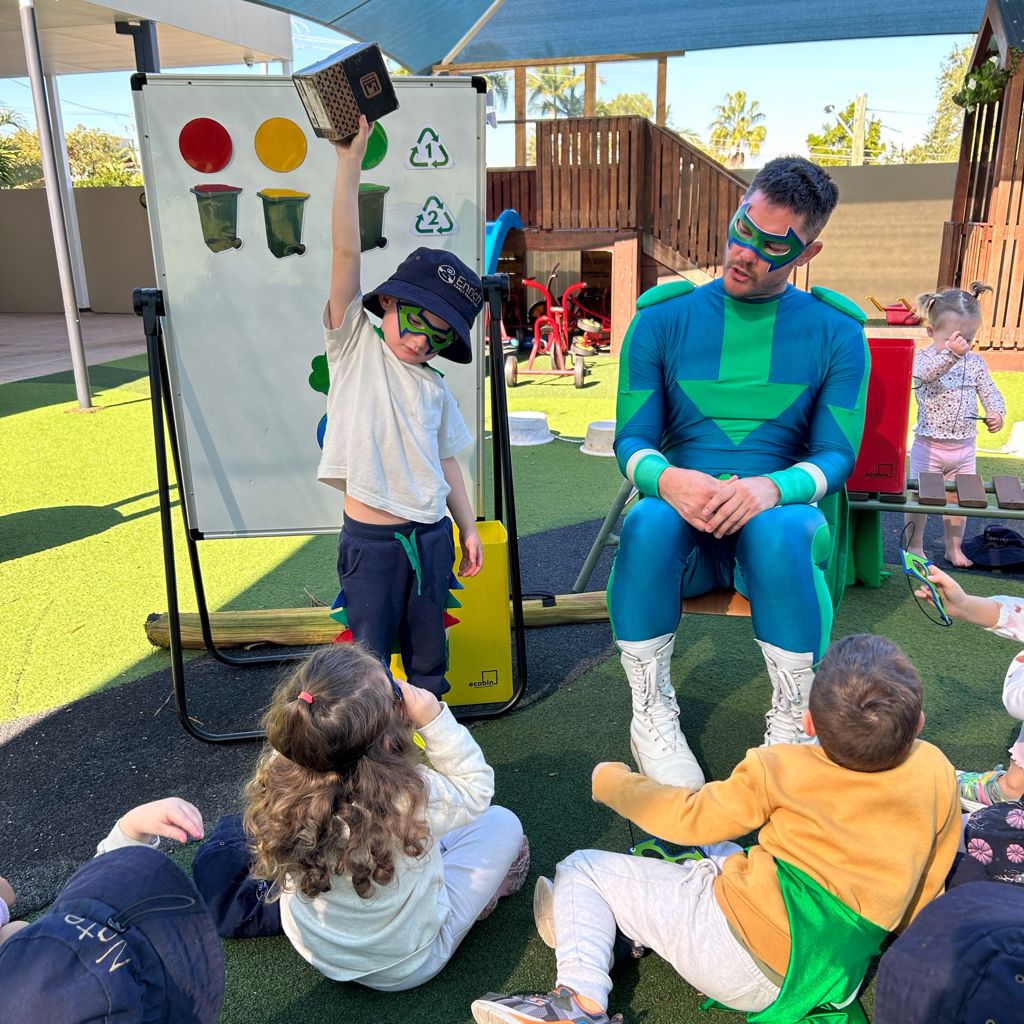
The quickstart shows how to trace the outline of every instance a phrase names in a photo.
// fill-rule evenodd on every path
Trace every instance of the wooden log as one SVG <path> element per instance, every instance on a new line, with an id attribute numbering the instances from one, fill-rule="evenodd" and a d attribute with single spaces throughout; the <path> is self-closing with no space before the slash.
<path id="1" fill-rule="evenodd" d="M 329 617 L 327 607 L 313 608 L 210 612 L 211 633 L 216 646 L 223 648 L 272 644 L 284 646 L 308 646 L 331 643 L 343 628 Z M 598 622 L 608 618 L 605 592 L 559 595 L 552 599 L 531 599 L 523 602 L 524 623 L 529 628 Z M 700 597 L 684 600 L 683 610 L 690 613 L 750 616 L 749 603 L 735 591 L 714 591 Z M 180 620 L 182 647 L 199 651 L 204 645 L 198 613 L 181 613 Z M 169 620 L 166 613 L 153 613 L 145 623 L 146 636 L 155 647 L 169 648 Z"/>
<path id="2" fill-rule="evenodd" d="M 1019 477 L 1010 475 L 993 475 L 992 482 L 998 506 L 1003 509 L 1012 510 L 1024 510 L 1024 490 Z"/>
<path id="3" fill-rule="evenodd" d="M 918 481 L 918 500 L 921 505 L 945 506 L 946 502 L 946 492 L 944 479 L 941 473 L 921 472 Z"/>
<path id="4" fill-rule="evenodd" d="M 955 481 L 958 504 L 964 508 L 985 508 L 989 505 L 981 475 L 971 474 L 955 474 Z"/>

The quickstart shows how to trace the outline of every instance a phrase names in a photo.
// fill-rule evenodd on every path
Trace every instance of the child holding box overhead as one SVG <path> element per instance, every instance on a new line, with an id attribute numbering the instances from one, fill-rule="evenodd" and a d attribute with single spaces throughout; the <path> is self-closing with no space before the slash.
<path id="1" fill-rule="evenodd" d="M 409 682 L 439 696 L 448 691 L 445 610 L 453 580 L 454 540 L 449 511 L 459 528 L 462 553 L 459 576 L 476 576 L 483 564 L 483 546 L 476 528 L 474 511 L 456 455 L 473 441 L 444 376 L 429 364 L 439 355 L 458 363 L 471 363 L 470 327 L 484 304 L 480 277 L 453 253 L 421 247 L 408 256 L 389 279 L 366 295 L 360 295 L 359 176 L 371 127 L 362 115 L 357 134 L 336 144 L 337 168 L 333 207 L 331 284 L 323 322 L 330 377 L 327 426 L 317 479 L 344 490 L 344 522 L 339 543 L 338 570 L 341 589 L 335 609 L 354 637 L 387 662 L 397 637 Z M 381 329 L 371 325 L 366 310 L 382 318 Z"/>

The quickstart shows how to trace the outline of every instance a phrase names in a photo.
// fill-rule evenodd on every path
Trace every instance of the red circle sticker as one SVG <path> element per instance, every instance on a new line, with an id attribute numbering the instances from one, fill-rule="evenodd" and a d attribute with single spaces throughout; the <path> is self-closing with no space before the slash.
<path id="1" fill-rule="evenodd" d="M 182 129 L 179 136 L 179 149 L 184 160 L 195 170 L 205 173 L 214 173 L 223 169 L 230 160 L 233 149 L 229 133 L 221 123 L 215 120 L 203 117 L 191 120 Z"/>

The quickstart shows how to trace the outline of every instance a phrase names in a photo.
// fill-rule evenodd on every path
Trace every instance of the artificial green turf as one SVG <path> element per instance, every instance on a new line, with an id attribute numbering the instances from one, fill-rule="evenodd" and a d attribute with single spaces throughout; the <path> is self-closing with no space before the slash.
<path id="1" fill-rule="evenodd" d="M 306 1022 L 312 1024 L 381 1019 L 420 1024 L 468 1022 L 471 998 L 488 990 L 546 990 L 554 981 L 554 958 L 533 929 L 529 894 L 537 874 L 550 874 L 558 860 L 580 846 L 625 851 L 631 839 L 625 821 L 588 799 L 590 770 L 600 759 L 628 760 L 629 696 L 616 659 L 611 659 L 537 704 L 503 718 L 476 725 L 474 733 L 496 771 L 496 801 L 517 810 L 532 844 L 533 866 L 524 893 L 503 902 L 493 916 L 472 931 L 448 968 L 437 979 L 413 992 L 382 996 L 354 985 L 334 985 L 305 964 L 283 938 L 225 943 L 228 985 L 224 1022 Z M 927 721 L 924 737 L 940 745 L 956 764 L 982 768 L 1000 757 L 1017 732 L 999 702 L 1001 679 L 1018 646 L 959 623 L 948 630 L 927 622 L 910 599 L 903 580 L 893 577 L 880 590 L 850 589 L 836 624 L 835 635 L 871 631 L 897 638 L 918 666 L 925 684 Z M 691 615 L 681 628 L 673 672 L 683 708 L 683 728 L 712 777 L 724 777 L 760 735 L 771 689 L 746 619 Z M 633 1024 L 711 1024 L 740 1019 L 725 1013 L 699 1014 L 700 996 L 655 956 L 625 969 L 612 995 L 612 1011 L 623 1011 Z M 981 594 L 1005 590 L 997 579 L 971 579 L 972 590 Z"/>
<path id="2" fill-rule="evenodd" d="M 0 387 L 0 479 L 4 479 L 0 574 L 0 632 L 4 646 L 0 683 L 0 721 L 63 703 L 98 688 L 117 685 L 167 665 L 167 654 L 151 650 L 142 629 L 147 613 L 165 609 L 145 361 L 135 358 L 91 371 L 102 413 L 75 414 L 73 385 L 68 374 Z M 451 965 L 435 981 L 411 993 L 385 996 L 328 982 L 301 961 L 284 939 L 227 942 L 228 988 L 224 1022 L 399 1020 L 413 1024 L 457 1024 L 468 1021 L 471 998 L 490 989 L 545 989 L 553 980 L 554 958 L 533 931 L 528 892 L 537 873 L 550 873 L 558 859 L 581 845 L 624 850 L 630 839 L 624 822 L 587 799 L 590 769 L 598 760 L 627 758 L 628 695 L 614 658 L 536 704 L 474 730 L 496 771 L 497 800 L 520 813 L 532 844 L 534 866 L 524 894 L 504 902 L 490 920 L 473 930 Z M 949 630 L 927 623 L 910 597 L 903 579 L 893 577 L 879 590 L 849 589 L 837 619 L 834 635 L 873 630 L 898 640 L 920 669 L 926 685 L 927 738 L 938 743 L 959 766 L 982 768 L 1001 758 L 1016 731 L 999 704 L 1000 681 L 1016 646 L 959 623 Z M 682 626 L 674 672 L 682 699 L 686 732 L 714 778 L 726 774 L 760 734 L 769 686 L 746 619 L 690 616 Z M 333 538 L 216 542 L 202 547 L 212 607 L 281 607 L 334 597 L 334 540 Z M 574 443 L 559 442 L 514 451 L 519 520 L 523 534 L 602 517 L 620 485 L 614 460 L 582 456 Z M 581 440 L 590 421 L 613 417 L 615 363 L 597 359 L 587 388 L 576 390 L 570 378 L 528 378 L 509 394 L 509 408 L 547 411 L 553 432 Z M 739 1018 L 719 1012 L 697 1013 L 698 995 L 655 956 L 627 969 L 613 993 L 613 1006 L 642 1024 L 714 1024 Z M 997 374 L 1010 408 L 1007 427 L 985 445 L 997 448 L 1024 406 L 1024 376 Z M 1016 588 L 998 577 L 965 576 L 971 591 L 987 595 Z M 981 460 L 981 472 L 1022 472 L 1021 461 L 994 456 Z M 175 856 L 187 863 L 191 847 Z"/>
<path id="3" fill-rule="evenodd" d="M 0 670 L 0 722 L 57 706 L 95 690 L 139 678 L 167 665 L 167 655 L 150 647 L 142 628 L 149 613 L 166 611 L 145 358 L 135 357 L 91 369 L 98 413 L 77 413 L 73 382 L 69 372 L 0 386 L 2 510 L 0 537 L 0 632 L 5 641 Z M 591 371 L 585 388 L 576 390 L 571 377 L 523 377 L 508 393 L 509 410 L 543 410 L 557 439 L 548 445 L 513 449 L 519 530 L 526 534 L 604 517 L 621 483 L 614 459 L 584 456 L 570 439 L 581 441 L 591 421 L 613 418 L 617 362 L 606 356 L 587 361 Z M 209 607 L 238 609 L 289 607 L 332 601 L 336 589 L 334 537 L 221 540 L 200 544 Z M 1024 405 L 1024 374 L 995 374 L 1011 412 L 1000 435 L 983 435 L 985 447 L 998 448 Z M 194 608 L 179 514 L 175 513 L 176 549 L 182 609 Z M 1020 461 L 983 455 L 981 472 L 1020 472 Z M 489 476 L 484 489 L 490 503 Z"/>

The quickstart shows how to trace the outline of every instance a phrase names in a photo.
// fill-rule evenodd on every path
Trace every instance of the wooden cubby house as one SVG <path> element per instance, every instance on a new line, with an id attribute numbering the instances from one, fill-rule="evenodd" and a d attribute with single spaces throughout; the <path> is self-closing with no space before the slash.
<path id="1" fill-rule="evenodd" d="M 1024 351 L 1024 134 L 1024 60 L 1019 56 L 1024 48 L 1024 3 L 1019 0 L 988 0 L 970 66 L 973 72 L 996 54 L 1000 68 L 1014 71 L 999 101 L 980 104 L 965 115 L 951 219 L 945 224 L 937 283 L 939 287 L 955 286 L 965 288 L 975 280 L 990 284 L 995 291 L 982 297 L 984 320 L 978 336 L 981 349 Z"/>

